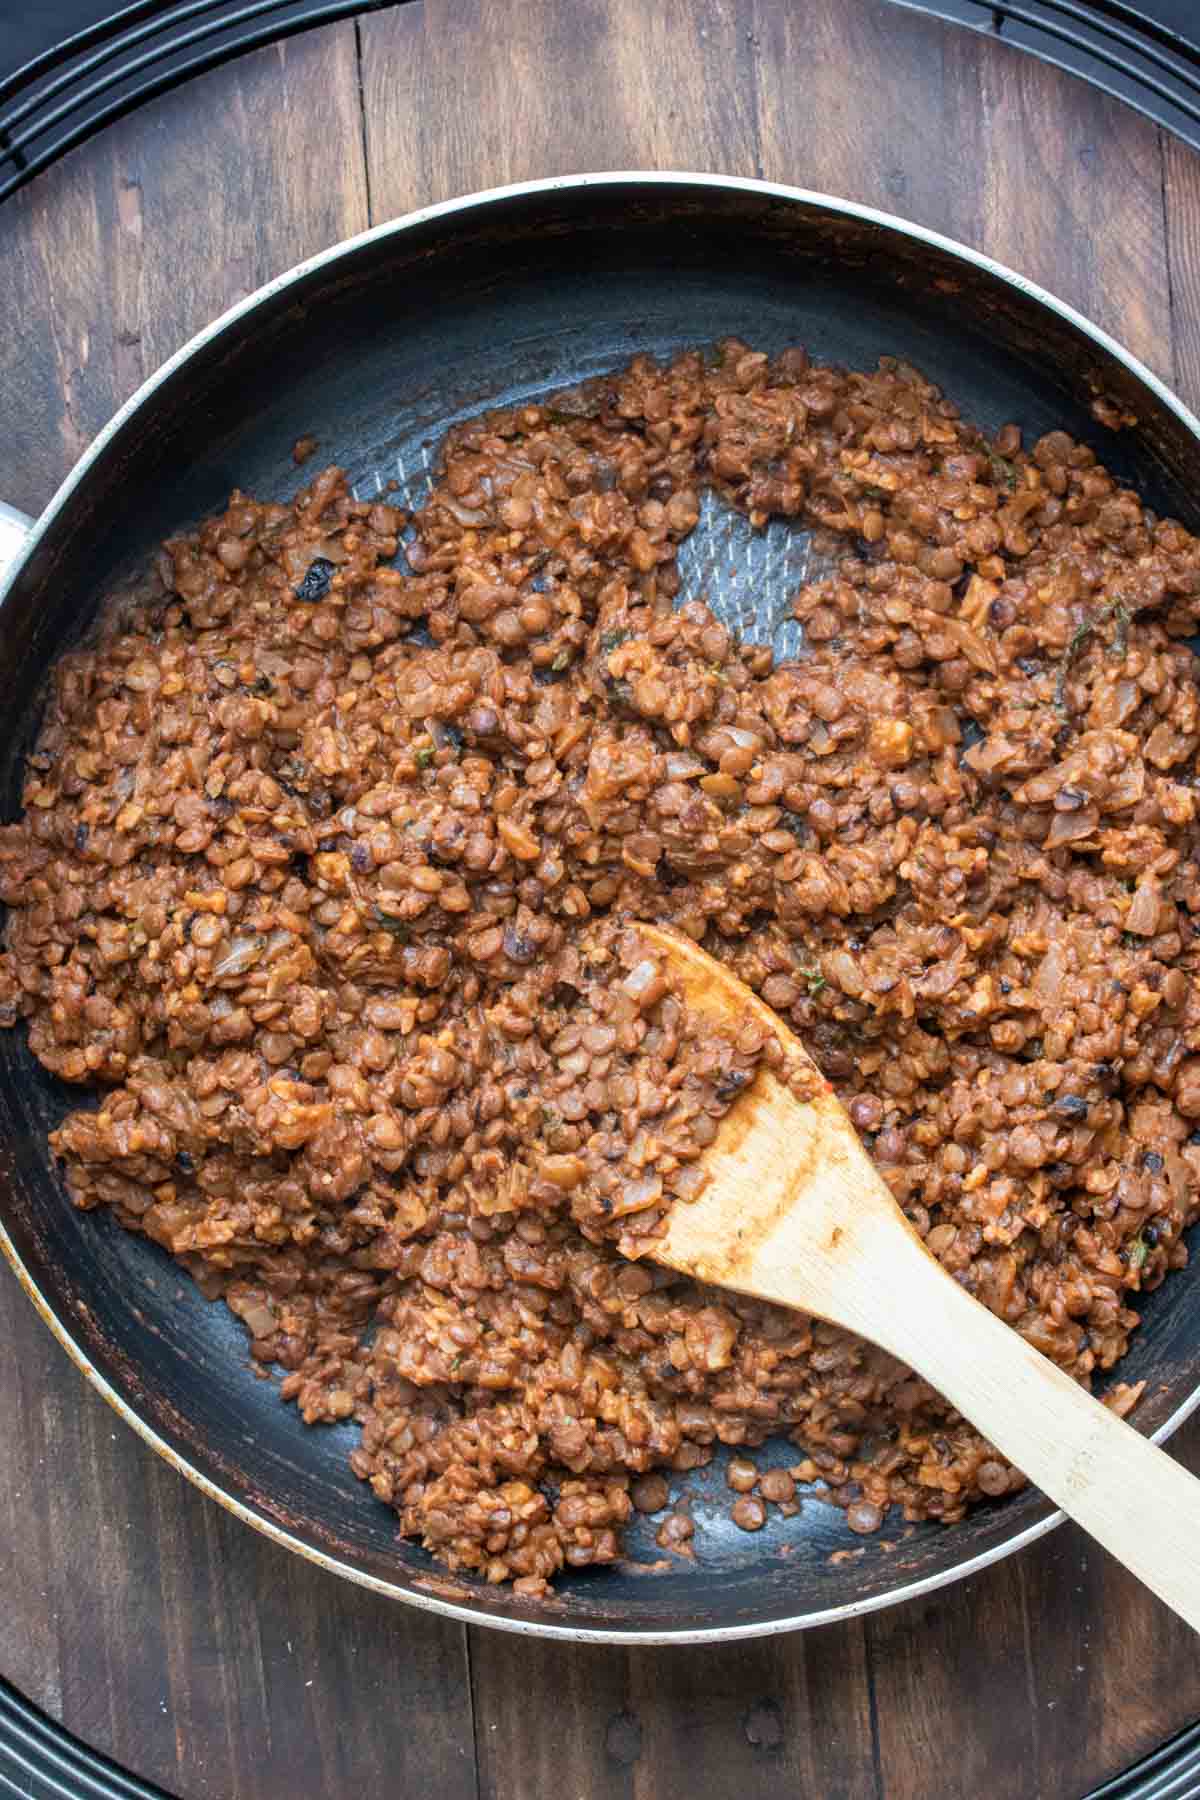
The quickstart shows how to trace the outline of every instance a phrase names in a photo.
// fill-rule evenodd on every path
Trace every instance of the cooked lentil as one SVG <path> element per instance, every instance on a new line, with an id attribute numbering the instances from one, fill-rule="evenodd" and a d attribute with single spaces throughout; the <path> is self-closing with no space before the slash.
<path id="1" fill-rule="evenodd" d="M 754 1532 L 762 1529 L 766 1522 L 766 1508 L 762 1500 L 756 1497 L 747 1495 L 741 1497 L 732 1504 L 731 1514 L 732 1522 L 745 1532 Z"/>
<path id="2" fill-rule="evenodd" d="M 763 1498 L 773 1503 L 782 1505 L 791 1503 L 795 1497 L 795 1482 L 785 1469 L 774 1469 L 764 1472 L 759 1481 L 759 1491 Z"/>
<path id="3" fill-rule="evenodd" d="M 888 1511 L 949 1521 L 1022 1479 L 918 1377 L 843 1330 L 687 1283 L 644 1258 L 665 1207 L 697 1189 L 696 1157 L 771 1043 L 715 1039 L 691 1020 L 630 922 L 668 919 L 725 958 L 806 1040 L 926 1245 L 970 1291 L 1079 1380 L 1116 1365 L 1138 1320 L 1127 1300 L 1182 1265 L 1200 1162 L 1196 663 L 1183 641 L 1200 614 L 1200 551 L 1187 531 L 1152 515 L 1061 430 L 1024 449 L 1014 426 L 990 442 L 914 369 L 887 357 L 868 374 L 814 367 L 799 349 L 773 361 L 734 341 L 661 367 L 646 358 L 554 401 L 486 415 L 449 433 L 437 484 L 396 564 L 405 514 L 351 497 L 340 470 L 324 470 L 286 507 L 234 495 L 224 515 L 166 544 L 155 573 L 58 666 L 19 821 L 0 831 L 0 896 L 9 908 L 0 1013 L 55 1075 L 102 1091 L 53 1135 L 73 1198 L 158 1241 L 236 1315 L 306 1421 L 358 1420 L 353 1468 L 443 1562 L 539 1592 L 558 1569 L 612 1561 L 632 1505 L 660 1511 L 669 1475 L 788 1433 L 804 1458 L 759 1491 L 789 1506 L 791 1478 L 819 1482 L 857 1533 L 877 1532 Z M 836 574 L 795 597 L 808 647 L 792 666 L 732 638 L 695 595 L 680 605 L 676 559 L 708 486 L 759 524 L 779 514 L 817 529 L 840 556 Z M 672 1512 L 658 1542 L 683 1551 L 693 1522 Z M 743 1495 L 733 1517 L 756 1530 L 766 1508 Z"/>
<path id="4" fill-rule="evenodd" d="M 726 1481 L 729 1488 L 740 1494 L 748 1493 L 753 1490 L 759 1478 L 756 1465 L 745 1457 L 732 1457 L 727 1464 L 726 1473 Z"/>

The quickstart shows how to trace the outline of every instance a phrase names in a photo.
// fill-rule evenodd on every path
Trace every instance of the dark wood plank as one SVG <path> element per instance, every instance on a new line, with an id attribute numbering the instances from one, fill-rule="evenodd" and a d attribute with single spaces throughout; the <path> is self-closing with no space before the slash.
<path id="1" fill-rule="evenodd" d="M 993 54 L 991 45 L 973 34 L 919 14 L 901 18 L 888 0 L 815 0 L 804 8 L 789 7 L 784 0 L 752 0 L 750 7 L 761 165 L 765 177 L 869 204 L 954 235 L 966 235 L 972 218 L 974 177 L 962 158 L 948 153 L 960 110 L 969 112 L 980 83 L 979 61 Z"/>
<path id="2" fill-rule="evenodd" d="M 1171 324 L 1175 383 L 1180 396 L 1194 409 L 1200 407 L 1200 158 L 1179 141 L 1163 133 L 1164 178 L 1164 205 L 1168 250 L 1168 278 L 1172 304 Z"/>
<path id="3" fill-rule="evenodd" d="M 0 1608 L 0 1669 L 56 1718 L 62 1713 L 58 1610 L 60 1599 L 47 1499 L 53 1481 L 64 1480 L 78 1489 L 82 1472 L 47 1458 L 46 1428 L 55 1421 L 66 1399 L 80 1404 L 82 1384 L 37 1317 L 6 1265 L 0 1262 L 0 1338 L 6 1375 L 0 1402 L 0 1566 L 4 1603 Z M 111 1421 L 110 1430 L 124 1438 L 128 1435 L 98 1399 L 93 1404 Z M 90 1502 L 83 1501 L 80 1512 L 88 1518 Z"/>
<path id="4" fill-rule="evenodd" d="M 348 22 L 288 40 L 230 64 L 137 112 L 47 171 L 0 211 L 0 318 L 24 320 L 23 331 L 0 331 L 0 393 L 4 393 L 5 441 L 0 450 L 0 496 L 30 511 L 38 510 L 92 438 L 126 397 L 183 342 L 233 302 L 312 252 L 368 224 L 354 25 Z"/>
<path id="5" fill-rule="evenodd" d="M 1035 1792 L 1038 1702 L 1028 1681 L 1022 1558 L 979 1576 L 962 1590 L 952 1589 L 870 1619 L 866 1626 L 879 1737 L 879 1756 L 888 1795 L 919 1794 L 922 1773 L 937 1772 L 939 1799 L 960 1800 L 986 1793 L 990 1800 L 1027 1800 Z M 970 1720 L 970 1728 L 947 1736 L 944 1706 L 952 1688 L 955 1719 Z"/>
<path id="6" fill-rule="evenodd" d="M 192 1488 L 135 1439 L 90 1391 L 38 1325 L 45 1342 L 45 1365 L 22 1363 L 22 1391 L 37 1383 L 42 1401 L 33 1418 L 17 1418 L 29 1466 L 18 1494 L 6 1493 L 6 1609 L 49 1631 L 40 1668 L 21 1643 L 5 1644 L 4 1672 L 90 1744 L 191 1800 L 276 1800 L 279 1793 L 339 1794 L 360 1780 L 373 1792 L 395 1779 L 402 1790 L 467 1800 L 474 1794 L 473 1745 L 464 1635 L 460 1627 L 397 1606 L 321 1572 L 254 1534 Z M 24 1344 L 30 1309 L 5 1271 L 0 1326 L 5 1344 Z M 395 1704 L 399 1692 L 421 1730 L 400 1729 Z M 7 1457 L 0 1461 L 2 1487 L 21 1475 Z"/>
<path id="7" fill-rule="evenodd" d="M 1073 1527 L 1066 1527 L 1023 1562 L 1031 1630 L 1031 1659 L 1036 1691 L 1041 1698 L 1039 1760 L 1043 1791 L 1051 1792 L 1055 1773 L 1068 1766 L 1065 1759 L 1086 1744 L 1088 1776 L 1097 1783 L 1127 1767 L 1160 1743 L 1167 1718 L 1178 1715 L 1177 1729 L 1200 1715 L 1200 1679 L 1193 1633 Z M 1200 1470 L 1200 1423 L 1193 1419 L 1172 1442 L 1171 1451 L 1195 1472 Z"/>
<path id="8" fill-rule="evenodd" d="M 875 1800 L 881 1793 L 874 1766 L 868 1681 L 861 1630 L 852 1625 L 795 1636 L 698 1649 L 617 1651 L 525 1644 L 515 1650 L 497 1635 L 471 1633 L 482 1800 L 516 1800 L 559 1792 L 583 1800 L 727 1800 L 738 1793 L 773 1800 L 811 1794 L 825 1800 Z"/>
<path id="9" fill-rule="evenodd" d="M 983 249 L 1069 301 L 1169 381 L 1172 375 L 1170 297 L 1163 204 L 1162 137 L 1157 127 L 1117 101 L 1014 48 L 998 46 L 981 67 L 980 109 L 986 154 L 980 154 L 981 204 L 977 243 Z"/>
<path id="10" fill-rule="evenodd" d="M 364 102 L 373 217 L 383 220 L 418 204 L 523 179 L 589 170 L 645 167 L 723 170 L 752 177 L 757 163 L 750 45 L 746 9 L 738 0 L 525 0 L 425 0 L 419 4 L 365 16 L 361 22 Z"/>

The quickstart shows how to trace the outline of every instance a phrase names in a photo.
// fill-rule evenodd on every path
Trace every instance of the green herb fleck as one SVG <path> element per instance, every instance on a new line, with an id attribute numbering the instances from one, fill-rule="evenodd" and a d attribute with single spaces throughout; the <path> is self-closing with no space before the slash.
<path id="1" fill-rule="evenodd" d="M 550 1136 L 557 1132 L 564 1122 L 561 1113 L 551 1105 L 542 1105 L 541 1110 L 541 1125 L 545 1135 Z"/>
<path id="2" fill-rule="evenodd" d="M 415 751 L 414 759 L 418 767 L 423 769 L 429 767 L 433 762 L 436 752 L 432 746 L 425 746 Z"/>
<path id="3" fill-rule="evenodd" d="M 1084 619 L 1076 628 L 1067 646 L 1059 666 L 1054 693 L 1054 704 L 1057 711 L 1065 721 L 1071 716 L 1066 703 L 1066 683 L 1071 663 L 1080 648 L 1087 638 L 1095 629 L 1095 623 L 1090 619 Z"/>
<path id="4" fill-rule="evenodd" d="M 632 632 L 626 628 L 614 628 L 603 633 L 600 638 L 600 649 L 603 654 L 608 655 L 625 642 L 631 638 Z"/>
<path id="5" fill-rule="evenodd" d="M 1128 654 L 1129 642 L 1129 628 L 1131 621 L 1130 612 L 1119 599 L 1110 602 L 1104 611 L 1115 620 L 1115 629 L 1111 649 L 1122 662 Z"/>
<path id="6" fill-rule="evenodd" d="M 807 985 L 810 996 L 815 998 L 828 984 L 818 964 L 802 961 L 804 953 L 800 947 L 793 947 L 793 954 L 798 964 L 798 972 Z"/>
<path id="7" fill-rule="evenodd" d="M 1070 640 L 1067 647 L 1064 660 L 1068 662 L 1072 659 L 1078 649 L 1095 628 L 1091 620 L 1085 620 L 1077 627 Z"/>
<path id="8" fill-rule="evenodd" d="M 411 929 L 409 923 L 384 912 L 380 908 L 374 907 L 374 916 L 379 925 L 385 929 L 403 943 L 408 942 L 411 936 Z"/>
<path id="9" fill-rule="evenodd" d="M 556 654 L 550 666 L 552 672 L 561 673 L 569 667 L 572 659 L 571 652 L 564 648 Z"/>
<path id="10" fill-rule="evenodd" d="M 1149 1247 L 1140 1233 L 1127 1246 L 1126 1254 L 1128 1265 L 1132 1271 L 1140 1271 L 1146 1260 L 1149 1253 Z"/>
<path id="11" fill-rule="evenodd" d="M 1105 602 L 1095 617 L 1085 618 L 1076 628 L 1067 646 L 1060 664 L 1055 687 L 1055 707 L 1065 720 L 1068 716 L 1065 698 L 1065 686 L 1071 662 L 1087 637 L 1097 630 L 1100 623 L 1111 618 L 1115 622 L 1111 651 L 1123 660 L 1128 652 L 1128 635 L 1132 615 L 1120 599 L 1110 599 Z"/>
<path id="12" fill-rule="evenodd" d="M 542 406 L 543 419 L 548 423 L 559 425 L 574 425 L 582 421 L 594 420 L 599 417 L 603 406 L 603 397 L 589 399 L 564 395 L 558 404 Z"/>
<path id="13" fill-rule="evenodd" d="M 891 497 L 888 490 L 877 485 L 871 484 L 863 486 L 862 493 L 864 497 L 878 501 L 886 500 Z"/>
<path id="14" fill-rule="evenodd" d="M 993 476 L 997 483 L 1005 486 L 1011 491 L 1015 490 L 1018 482 L 1018 472 L 1015 464 L 989 447 L 987 453 Z"/>

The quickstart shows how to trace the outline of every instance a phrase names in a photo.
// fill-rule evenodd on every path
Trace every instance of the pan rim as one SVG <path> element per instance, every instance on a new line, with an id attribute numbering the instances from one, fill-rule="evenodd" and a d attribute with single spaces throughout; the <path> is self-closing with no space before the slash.
<path id="1" fill-rule="evenodd" d="M 524 197 L 621 186 L 742 193 L 848 216 L 937 250 L 992 276 L 1038 307 L 1049 310 L 1119 363 L 1165 407 L 1200 445 L 1200 419 L 1138 358 L 1074 307 L 1002 263 L 953 238 L 881 210 L 814 190 L 757 179 L 699 172 L 643 169 L 581 173 L 497 186 L 419 208 L 327 247 L 258 287 L 195 334 L 138 387 L 96 436 L 36 519 L 19 552 L 0 577 L 0 604 L 83 480 L 153 394 L 204 349 L 268 301 L 356 251 L 424 225 Z M 305 1542 L 222 1487 L 170 1444 L 98 1369 L 66 1323 L 48 1303 L 0 1217 L 0 1249 L 43 1322 L 98 1394 L 155 1452 L 210 1499 L 278 1545 L 359 1586 L 459 1623 L 572 1642 L 635 1645 L 702 1645 L 775 1635 L 861 1617 L 923 1596 L 964 1579 L 1036 1542 L 1064 1521 L 1057 1509 L 1000 1543 L 952 1567 L 867 1598 L 791 1616 L 711 1626 L 624 1628 L 506 1617 L 390 1581 Z M 1151 1436 L 1160 1445 L 1200 1406 L 1199 1384 Z"/>

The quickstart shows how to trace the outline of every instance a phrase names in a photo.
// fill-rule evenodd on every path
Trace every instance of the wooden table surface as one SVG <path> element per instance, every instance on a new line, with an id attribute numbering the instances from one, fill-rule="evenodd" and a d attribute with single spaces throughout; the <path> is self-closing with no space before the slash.
<path id="1" fill-rule="evenodd" d="M 1070 1527 L 967 1583 L 881 1615 L 804 1635 L 700 1649 L 572 1648 L 459 1627 L 370 1595 L 306 1565 L 227 1516 L 159 1461 L 86 1387 L 0 1267 L 0 1673 L 89 1743 L 186 1800 L 330 1800 L 383 1793 L 518 1800 L 722 1800 L 729 1795 L 905 1800 L 1073 1800 L 1200 1715 L 1200 1665 L 1190 1633 Z M 143 109 L 49 170 L 0 212 L 0 496 L 35 513 L 119 402 L 197 327 L 272 275 L 336 240 L 429 201 L 525 177 L 598 168 L 696 168 L 763 176 L 874 203 L 961 238 L 1021 269 L 1104 325 L 1194 404 L 1200 403 L 1200 162 L 1126 107 L 1002 44 L 874 0 L 414 0 L 256 52 Z M 1200 1419 L 1175 1440 L 1179 1455 L 1200 1470 Z"/>

